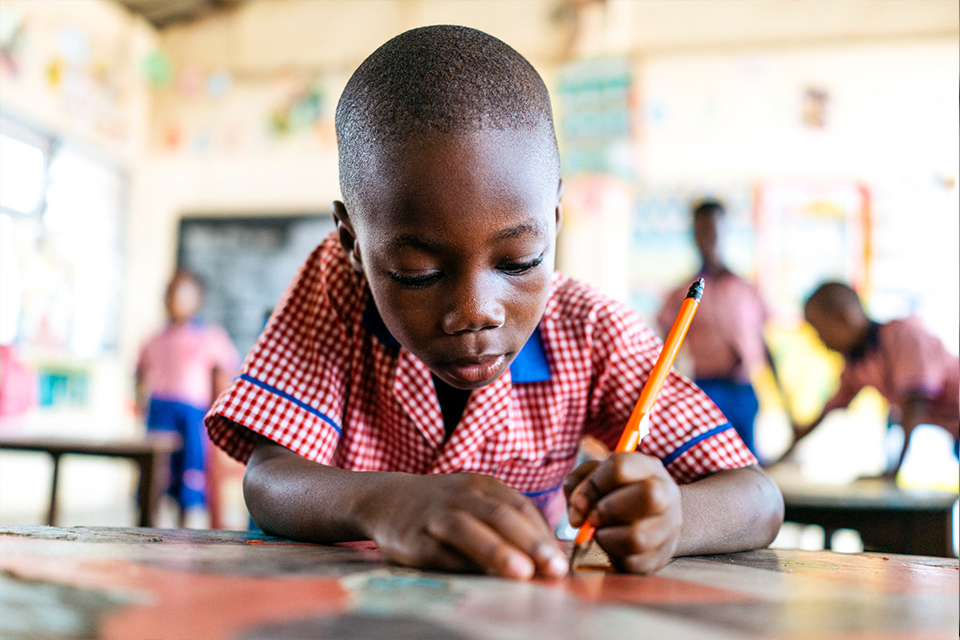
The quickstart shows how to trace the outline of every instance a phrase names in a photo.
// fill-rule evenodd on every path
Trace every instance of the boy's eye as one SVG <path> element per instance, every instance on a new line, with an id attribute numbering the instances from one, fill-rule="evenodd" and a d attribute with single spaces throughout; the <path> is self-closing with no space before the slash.
<path id="1" fill-rule="evenodd" d="M 399 273 L 391 272 L 387 274 L 393 281 L 404 287 L 416 289 L 424 288 L 431 285 L 439 279 L 440 274 L 435 272 L 423 275 L 404 275 Z"/>
<path id="2" fill-rule="evenodd" d="M 501 271 L 510 275 L 518 275 L 539 266 L 544 261 L 545 254 L 542 254 L 533 260 L 526 262 L 519 262 L 503 263 L 497 268 Z"/>

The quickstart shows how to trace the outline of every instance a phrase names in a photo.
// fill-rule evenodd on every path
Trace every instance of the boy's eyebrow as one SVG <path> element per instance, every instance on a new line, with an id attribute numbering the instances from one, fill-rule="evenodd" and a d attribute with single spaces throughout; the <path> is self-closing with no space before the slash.
<path id="1" fill-rule="evenodd" d="M 494 237 L 498 240 L 503 240 L 513 238 L 522 235 L 530 233 L 540 234 L 542 231 L 541 225 L 536 225 L 528 223 L 522 223 L 513 227 L 501 231 Z"/>
<path id="2" fill-rule="evenodd" d="M 440 249 L 441 243 L 423 237 L 418 235 L 405 234 L 393 238 L 390 243 L 391 247 L 397 249 L 407 247 L 429 251 Z"/>
<path id="3" fill-rule="evenodd" d="M 393 238 L 390 242 L 391 248 L 397 249 L 405 247 L 409 247 L 426 251 L 433 251 L 441 249 L 442 243 L 416 234 L 404 234 Z M 542 225 L 538 225 L 529 223 L 521 223 L 521 224 L 499 231 L 493 238 L 497 240 L 504 240 L 514 238 L 528 233 L 541 234 L 543 230 Z"/>

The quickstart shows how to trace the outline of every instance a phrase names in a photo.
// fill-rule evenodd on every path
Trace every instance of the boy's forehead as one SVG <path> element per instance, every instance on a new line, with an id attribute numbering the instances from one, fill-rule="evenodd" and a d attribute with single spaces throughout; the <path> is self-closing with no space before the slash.
<path id="1" fill-rule="evenodd" d="M 491 215 L 501 214 L 504 208 L 516 209 L 527 220 L 519 225 L 513 220 L 503 233 L 513 230 L 514 235 L 534 231 L 544 233 L 555 208 L 559 177 L 554 142 L 541 132 L 529 130 L 486 130 L 463 134 L 423 134 L 394 145 L 387 145 L 370 153 L 367 171 L 360 174 L 354 192 L 353 207 L 356 214 L 386 231 L 385 226 L 404 226 L 419 222 L 430 223 L 430 209 L 458 213 L 466 220 L 484 209 Z"/>

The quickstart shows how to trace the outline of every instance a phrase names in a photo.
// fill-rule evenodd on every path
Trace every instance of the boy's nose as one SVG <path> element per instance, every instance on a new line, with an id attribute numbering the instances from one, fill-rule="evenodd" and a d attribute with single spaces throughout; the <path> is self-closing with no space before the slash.
<path id="1" fill-rule="evenodd" d="M 496 288 L 478 278 L 465 282 L 456 290 L 451 298 L 449 310 L 445 314 L 443 320 L 443 328 L 446 333 L 452 335 L 503 326 L 505 319 L 505 311 L 496 294 Z"/>

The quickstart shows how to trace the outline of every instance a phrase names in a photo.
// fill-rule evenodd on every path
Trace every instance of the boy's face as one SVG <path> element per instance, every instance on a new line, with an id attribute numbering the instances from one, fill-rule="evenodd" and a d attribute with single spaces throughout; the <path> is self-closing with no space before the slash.
<path id="1" fill-rule="evenodd" d="M 355 265 L 364 271 L 382 320 L 393 336 L 445 382 L 459 389 L 475 389 L 491 383 L 505 371 L 539 323 L 547 299 L 553 271 L 555 240 L 560 218 L 560 182 L 545 134 L 534 131 L 487 130 L 466 134 L 430 133 L 405 142 L 400 150 L 373 154 L 368 163 L 370 168 L 348 213 L 339 202 L 335 204 L 342 242 Z"/>
<path id="2" fill-rule="evenodd" d="M 719 250 L 722 216 L 718 211 L 711 213 L 703 213 L 695 216 L 693 225 L 694 239 L 703 262 L 711 264 L 720 264 L 720 254 Z"/>
<path id="3" fill-rule="evenodd" d="M 171 321 L 178 324 L 188 321 L 198 314 L 202 303 L 202 292 L 199 285 L 190 277 L 176 276 L 168 287 L 165 299 L 165 303 L 168 315 Z"/>

